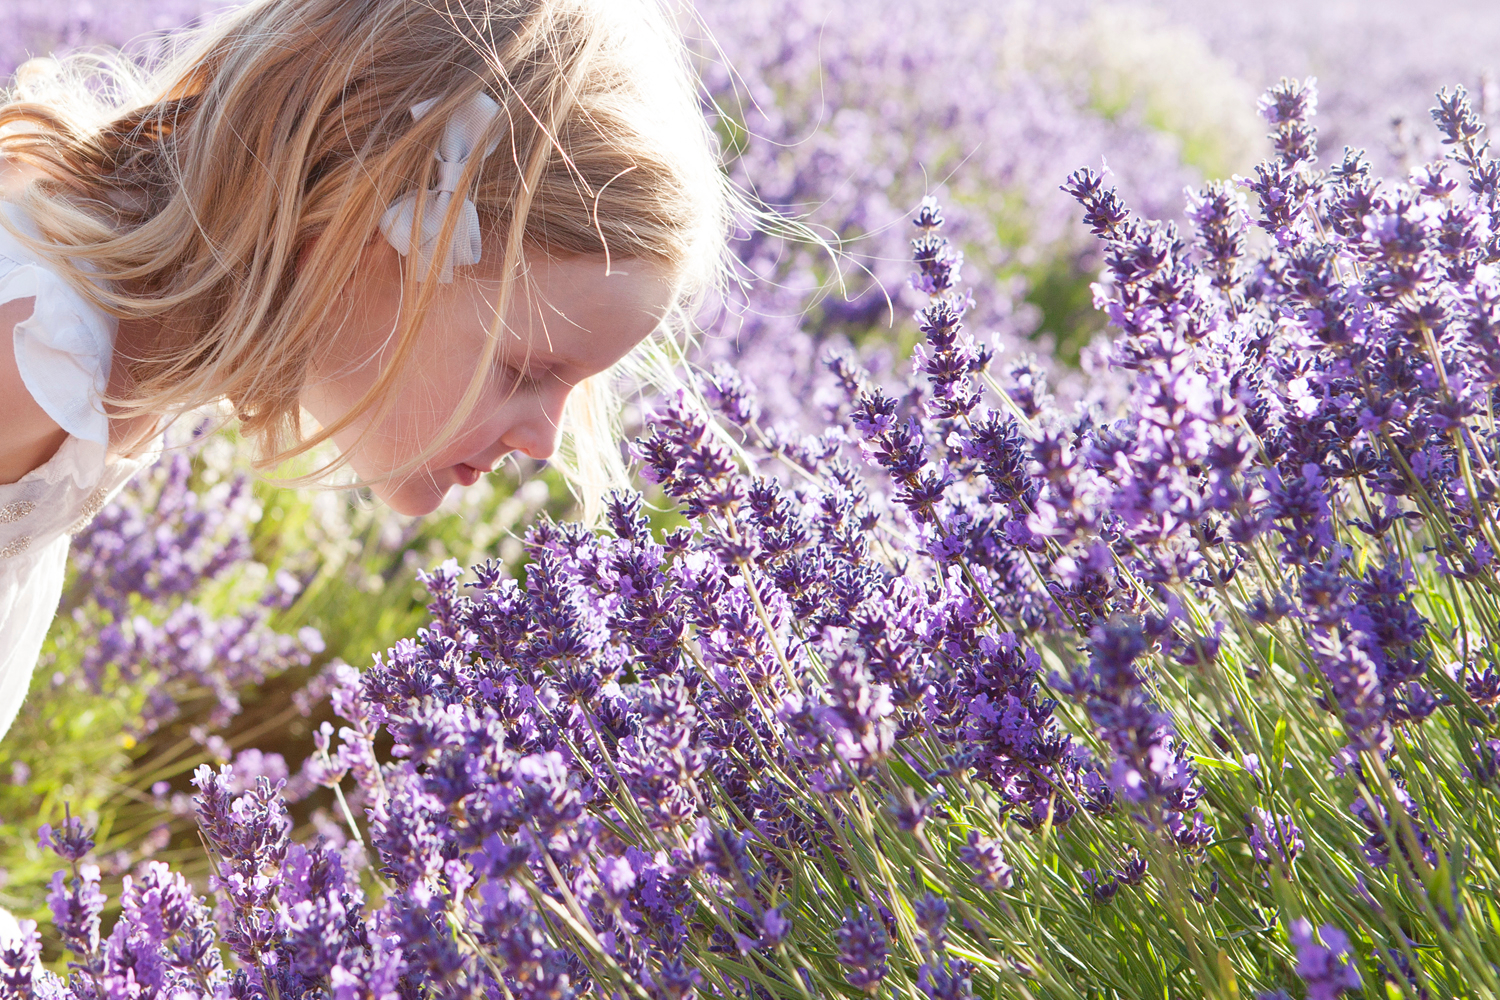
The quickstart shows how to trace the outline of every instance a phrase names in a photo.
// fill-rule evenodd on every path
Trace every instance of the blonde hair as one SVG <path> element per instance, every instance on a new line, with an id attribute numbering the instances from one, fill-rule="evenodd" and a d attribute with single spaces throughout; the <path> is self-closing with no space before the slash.
<path id="1" fill-rule="evenodd" d="M 727 233 L 742 201 L 723 173 L 674 18 L 654 0 L 253 0 L 181 35 L 153 69 L 114 53 L 86 53 L 24 65 L 0 109 L 0 154 L 42 169 L 18 199 L 40 231 L 40 243 L 15 232 L 87 298 L 118 319 L 152 319 L 163 332 L 152 351 L 126 360 L 132 386 L 126 398 L 109 400 L 126 413 L 175 413 L 228 399 L 246 437 L 259 444 L 262 469 L 304 453 L 366 413 L 384 414 L 403 363 L 413 352 L 434 287 L 406 270 L 394 361 L 351 414 L 309 436 L 301 428 L 299 398 L 323 325 L 386 206 L 406 190 L 428 191 L 436 180 L 434 150 L 449 114 L 478 91 L 488 93 L 503 109 L 487 137 L 500 142 L 488 158 L 472 158 L 459 185 L 475 202 L 484 231 L 504 243 L 500 274 L 518 277 L 529 249 L 559 257 L 601 254 L 662 264 L 679 280 L 675 324 L 691 314 L 691 302 L 725 274 Z M 569 396 L 565 470 L 586 497 L 623 475 L 603 378 Z M 504 282 L 489 350 L 448 427 L 402 473 L 415 469 L 457 432 L 482 390 L 513 281 Z M 438 241 L 440 256 L 459 222 L 455 196 Z M 415 122 L 409 106 L 435 96 L 438 106 Z M 304 267 L 297 257 L 315 236 Z"/>

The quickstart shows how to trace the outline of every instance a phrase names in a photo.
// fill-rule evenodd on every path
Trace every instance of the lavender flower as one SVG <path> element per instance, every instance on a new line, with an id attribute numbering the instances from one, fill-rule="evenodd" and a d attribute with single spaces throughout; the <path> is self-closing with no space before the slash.
<path id="1" fill-rule="evenodd" d="M 872 995 L 879 993 L 881 981 L 887 976 L 888 940 L 883 924 L 865 907 L 861 907 L 858 913 L 848 913 L 838 933 L 839 963 L 844 967 L 847 981 L 852 985 Z"/>
<path id="2" fill-rule="evenodd" d="M 15 934 L 5 936 L 0 942 L 0 996 L 8 1000 L 33 995 L 41 962 L 42 943 L 33 920 L 18 921 Z"/>
<path id="3" fill-rule="evenodd" d="M 1120 887 L 1121 882 L 1109 872 L 1098 872 L 1090 868 L 1080 871 L 1080 877 L 1087 888 L 1089 897 L 1094 904 L 1102 906 L 1107 905 L 1112 902 Z"/>
<path id="4" fill-rule="evenodd" d="M 934 963 L 925 963 L 919 967 L 918 986 L 930 1000 L 967 1000 L 974 996 L 972 985 L 972 965 L 962 960 L 944 960 Z"/>
<path id="5" fill-rule="evenodd" d="M 1291 941 L 1297 952 L 1297 973 L 1307 987 L 1309 1000 L 1334 1000 L 1345 992 L 1360 988 L 1360 978 L 1356 970 L 1348 964 L 1344 957 L 1349 951 L 1349 939 L 1344 933 L 1332 925 L 1323 924 L 1316 931 L 1323 944 L 1315 940 L 1312 923 L 1301 917 L 1292 923 L 1290 931 Z"/>
<path id="6" fill-rule="evenodd" d="M 1269 864 L 1274 859 L 1279 860 L 1280 864 L 1289 866 L 1305 848 L 1300 829 L 1293 822 L 1290 816 L 1279 815 L 1257 808 L 1246 831 L 1252 856 L 1261 864 Z"/>
<path id="7" fill-rule="evenodd" d="M 76 872 L 70 880 L 60 871 L 54 875 L 48 901 L 52 913 L 54 925 L 65 946 L 83 961 L 85 967 L 97 972 L 101 944 L 100 931 L 100 918 L 106 899 L 99 888 L 100 872 L 98 865 L 83 864 L 77 866 Z"/>
<path id="8" fill-rule="evenodd" d="M 1127 885 L 1138 885 L 1145 881 L 1149 868 L 1148 862 L 1132 849 L 1120 861 L 1114 873 L 1121 882 Z"/>
<path id="9" fill-rule="evenodd" d="M 85 857 L 94 847 L 93 831 L 87 828 L 81 818 L 71 816 L 70 811 L 65 817 L 62 827 L 56 829 L 49 823 L 45 823 L 39 828 L 38 837 L 40 846 L 51 850 L 64 860 L 75 864 Z"/>
<path id="10" fill-rule="evenodd" d="M 1110 784 L 1119 796 L 1159 813 L 1159 820 L 1148 814 L 1141 818 L 1149 824 L 1160 823 L 1179 845 L 1191 850 L 1203 847 L 1214 835 L 1196 807 L 1204 792 L 1197 782 L 1197 770 L 1189 763 L 1172 728 L 1171 719 L 1148 699 L 1135 662 L 1148 647 L 1140 626 L 1116 625 L 1096 627 L 1091 637 L 1092 654 L 1087 672 L 1056 683 L 1084 704 L 1104 740 L 1110 744 L 1116 755 L 1110 774 Z"/>
<path id="11" fill-rule="evenodd" d="M 913 906 L 917 922 L 925 937 L 926 948 L 934 952 L 942 952 L 946 945 L 945 929 L 949 916 L 949 908 L 947 902 L 940 897 L 930 892 L 913 902 Z"/>
<path id="12" fill-rule="evenodd" d="M 993 891 L 997 891 L 1010 888 L 1013 882 L 1013 869 L 1005 862 L 999 843 L 972 830 L 965 845 L 959 849 L 959 858 L 976 871 L 980 885 Z"/>

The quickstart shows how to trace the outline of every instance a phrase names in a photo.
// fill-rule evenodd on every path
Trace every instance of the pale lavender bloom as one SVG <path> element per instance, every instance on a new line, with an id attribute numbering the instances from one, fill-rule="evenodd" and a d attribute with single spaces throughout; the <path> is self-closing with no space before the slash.
<path id="1" fill-rule="evenodd" d="M 37 931 L 37 921 L 27 919 L 18 921 L 14 930 L 8 933 L 0 929 L 0 997 L 25 997 L 35 995 L 34 991 L 41 968 L 42 941 Z"/>

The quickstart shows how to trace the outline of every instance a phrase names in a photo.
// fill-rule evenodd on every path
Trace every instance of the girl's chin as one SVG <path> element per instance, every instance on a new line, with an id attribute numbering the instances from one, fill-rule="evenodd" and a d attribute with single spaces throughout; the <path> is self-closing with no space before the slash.
<path id="1" fill-rule="evenodd" d="M 396 513 L 409 516 L 419 516 L 432 513 L 443 501 L 447 494 L 455 488 L 465 488 L 475 485 L 486 473 L 485 471 L 461 463 L 414 476 L 404 483 L 375 486 L 371 489 L 377 498 Z"/>
<path id="2" fill-rule="evenodd" d="M 408 516 L 421 516 L 432 513 L 442 502 L 447 492 L 452 487 L 442 488 L 436 483 L 428 481 L 409 483 L 399 488 L 388 490 L 377 488 L 373 490 L 377 498 L 396 513 Z"/>

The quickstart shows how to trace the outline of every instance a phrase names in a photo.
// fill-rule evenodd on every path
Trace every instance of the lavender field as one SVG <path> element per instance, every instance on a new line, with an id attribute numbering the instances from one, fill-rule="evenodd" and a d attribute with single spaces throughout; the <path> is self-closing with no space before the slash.
<path id="1" fill-rule="evenodd" d="M 341 493 L 284 490 L 254 479 L 232 433 L 180 429 L 166 457 L 75 539 L 69 584 L 23 714 L 0 746 L 0 930 L 0 998 L 969 998 L 1500 998 L 1500 430 L 1500 165 L 1487 146 L 1500 98 L 1500 10 L 1466 2 L 1421 14 L 1402 4 L 1094 2 L 898 5 L 887 0 L 700 0 L 687 25 L 728 172 L 773 210 L 814 227 L 838 253 L 772 226 L 743 228 L 734 249 L 746 281 L 705 308 L 683 389 L 631 397 L 628 448 L 639 491 L 612 493 L 599 526 L 584 525 L 556 471 L 534 465 L 491 476 L 422 520 Z M 65 47 L 123 44 L 148 59 L 162 32 L 218 9 L 214 2 L 11 2 L 0 11 L 0 70 Z"/>

